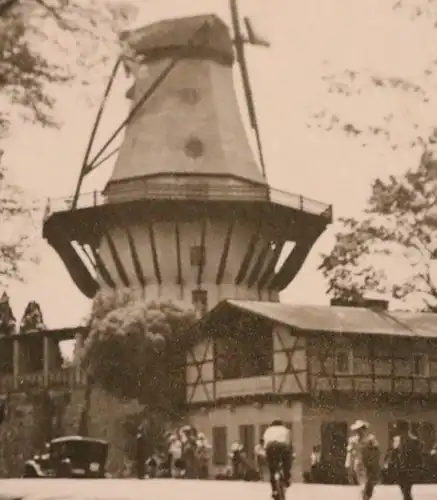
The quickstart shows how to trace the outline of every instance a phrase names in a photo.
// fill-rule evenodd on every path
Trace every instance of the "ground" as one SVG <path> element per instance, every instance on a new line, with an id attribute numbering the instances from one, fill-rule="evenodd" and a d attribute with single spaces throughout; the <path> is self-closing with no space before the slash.
<path id="1" fill-rule="evenodd" d="M 246 498 L 253 500 L 269 500 L 269 488 L 267 483 L 254 483 L 219 481 L 159 480 L 148 480 L 140 481 L 133 479 L 93 480 L 50 480 L 10 479 L 0 481 L 0 500 L 6 495 L 23 495 L 28 499 L 62 500 L 75 497 L 81 500 L 142 500 L 146 498 L 150 500 L 240 500 Z M 340 500 L 359 500 L 360 496 L 357 488 L 348 486 L 332 486 L 297 484 L 288 489 L 287 498 L 295 500 L 324 500 L 328 498 Z M 414 488 L 414 500 L 437 500 L 437 485 L 421 485 Z M 379 486 L 373 500 L 401 500 L 401 495 L 399 489 L 393 486 Z"/>

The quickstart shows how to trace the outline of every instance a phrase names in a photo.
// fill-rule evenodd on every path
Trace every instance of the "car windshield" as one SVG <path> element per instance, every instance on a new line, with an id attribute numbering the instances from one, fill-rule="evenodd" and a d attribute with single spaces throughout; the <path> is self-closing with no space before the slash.
<path id="1" fill-rule="evenodd" d="M 104 462 L 106 458 L 107 446 L 103 443 L 88 441 L 65 441 L 67 442 L 52 443 L 51 450 L 51 456 L 55 459 L 69 458 L 74 461 L 91 461 Z"/>

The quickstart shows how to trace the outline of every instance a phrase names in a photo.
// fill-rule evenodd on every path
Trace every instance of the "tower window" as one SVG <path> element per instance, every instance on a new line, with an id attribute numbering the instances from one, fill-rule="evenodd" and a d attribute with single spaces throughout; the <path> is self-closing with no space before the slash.
<path id="1" fill-rule="evenodd" d="M 201 246 L 192 246 L 190 249 L 190 262 L 192 266 L 197 266 L 204 265 L 205 261 L 205 255 L 204 248 Z"/>
<path id="2" fill-rule="evenodd" d="M 199 315 L 199 316 L 203 316 L 206 313 L 207 309 L 207 292 L 204 290 L 193 290 L 192 293 L 192 303 L 195 310 Z"/>

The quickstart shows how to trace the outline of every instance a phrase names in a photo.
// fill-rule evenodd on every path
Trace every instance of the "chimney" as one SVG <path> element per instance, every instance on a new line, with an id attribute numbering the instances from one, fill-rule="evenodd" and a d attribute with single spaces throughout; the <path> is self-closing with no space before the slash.
<path id="1" fill-rule="evenodd" d="M 343 299 L 339 298 L 330 300 L 330 306 L 352 307 L 356 307 L 367 308 L 378 312 L 387 311 L 389 306 L 389 301 L 382 299 L 374 299 L 366 298 L 362 297 L 357 299 Z"/>

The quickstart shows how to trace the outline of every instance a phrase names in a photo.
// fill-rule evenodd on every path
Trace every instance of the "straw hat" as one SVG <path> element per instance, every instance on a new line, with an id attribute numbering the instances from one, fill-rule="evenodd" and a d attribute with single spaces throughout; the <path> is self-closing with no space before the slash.
<path id="1" fill-rule="evenodd" d="M 352 431 L 356 431 L 362 429 L 368 429 L 369 427 L 369 423 L 362 420 L 357 420 L 350 426 L 350 430 Z"/>

